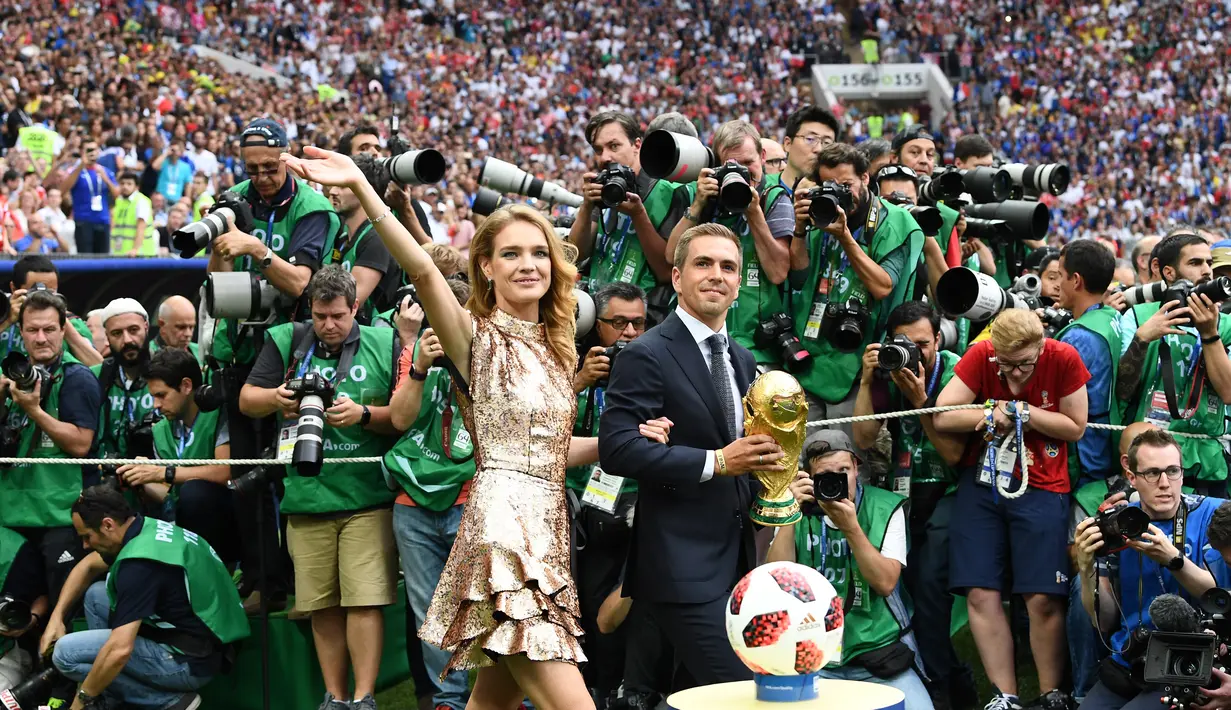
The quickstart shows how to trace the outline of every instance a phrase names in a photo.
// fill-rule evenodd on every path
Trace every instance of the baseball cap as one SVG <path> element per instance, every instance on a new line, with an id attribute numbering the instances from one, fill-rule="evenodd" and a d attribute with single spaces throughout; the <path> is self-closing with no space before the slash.
<path id="1" fill-rule="evenodd" d="M 805 442 L 803 460 L 807 462 L 814 458 L 824 456 L 831 453 L 844 451 L 852 454 L 858 464 L 863 462 L 853 447 L 847 434 L 839 430 L 821 429 L 808 437 Z"/>
<path id="2" fill-rule="evenodd" d="M 1060 250 L 1053 247 L 1044 247 L 1033 251 L 1024 258 L 1023 263 L 1023 269 L 1035 272 L 1041 272 L 1045 262 L 1049 262 L 1053 258 L 1058 258 L 1060 254 Z"/>
<path id="3" fill-rule="evenodd" d="M 1218 241 L 1212 246 L 1211 250 L 1213 259 L 1212 268 L 1217 269 L 1221 267 L 1231 267 L 1231 239 Z"/>
<path id="4" fill-rule="evenodd" d="M 264 146 L 271 147 L 286 147 L 288 143 L 287 133 L 281 124 L 273 120 L 265 118 L 258 118 L 249 123 L 240 136 L 240 147 Z"/>
<path id="5" fill-rule="evenodd" d="M 896 134 L 892 142 L 892 151 L 897 154 L 908 142 L 918 139 L 922 139 L 931 140 L 939 151 L 944 142 L 939 138 L 931 133 L 927 127 L 921 124 L 914 124 Z"/>

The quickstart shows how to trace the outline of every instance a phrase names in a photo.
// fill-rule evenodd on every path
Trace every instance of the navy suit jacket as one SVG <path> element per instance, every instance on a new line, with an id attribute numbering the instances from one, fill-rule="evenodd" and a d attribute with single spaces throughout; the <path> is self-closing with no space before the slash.
<path id="1" fill-rule="evenodd" d="M 755 562 L 755 544 L 748 512 L 753 499 L 747 476 L 717 476 L 701 483 L 707 452 L 731 444 L 721 406 L 700 348 L 674 311 L 664 322 L 630 343 L 620 354 L 611 373 L 599 430 L 600 464 L 605 472 L 638 480 L 639 490 L 624 587 L 625 595 L 651 602 L 703 604 L 726 595 Z M 756 374 L 755 358 L 747 349 L 729 339 L 729 350 L 741 399 Z M 674 423 L 667 446 L 641 436 L 638 425 L 663 415 Z"/>

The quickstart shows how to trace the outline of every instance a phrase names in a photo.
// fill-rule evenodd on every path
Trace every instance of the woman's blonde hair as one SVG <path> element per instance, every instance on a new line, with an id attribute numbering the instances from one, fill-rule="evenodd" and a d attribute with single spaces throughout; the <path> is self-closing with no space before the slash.
<path id="1" fill-rule="evenodd" d="M 1004 310 L 995 318 L 990 339 L 993 347 L 997 353 L 1017 352 L 1025 348 L 1038 345 L 1044 340 L 1045 334 L 1040 318 L 1030 310 L 1010 308 Z"/>
<path id="2" fill-rule="evenodd" d="M 551 266 L 551 284 L 540 300 L 540 321 L 544 324 L 549 348 L 559 363 L 571 373 L 576 365 L 577 355 L 574 341 L 576 328 L 575 314 L 576 300 L 573 291 L 577 270 L 567 260 L 560 242 L 548 220 L 534 209 L 524 205 L 516 204 L 495 210 L 477 231 L 470 245 L 470 270 L 473 279 L 471 296 L 466 306 L 473 314 L 485 317 L 490 315 L 496 306 L 496 297 L 492 284 L 484 275 L 480 260 L 493 258 L 495 237 L 507 227 L 516 222 L 523 222 L 537 227 L 546 238 Z"/>

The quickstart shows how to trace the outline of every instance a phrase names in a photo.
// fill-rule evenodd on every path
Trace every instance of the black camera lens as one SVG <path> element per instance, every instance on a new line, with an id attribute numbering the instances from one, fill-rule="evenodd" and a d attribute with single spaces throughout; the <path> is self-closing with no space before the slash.
<path id="1" fill-rule="evenodd" d="M 1231 295 L 1231 280 L 1226 277 L 1218 277 L 1195 287 L 1192 291 L 1193 295 L 1203 295 L 1209 298 L 1213 303 L 1219 303 L 1228 299 Z"/>
<path id="2" fill-rule="evenodd" d="M 1202 660 L 1199 654 L 1189 651 L 1177 652 L 1170 658 L 1169 673 L 1177 676 L 1192 677 L 1196 676 L 1200 673 L 1202 666 Z"/>
<path id="3" fill-rule="evenodd" d="M 879 352 L 878 363 L 878 367 L 883 370 L 890 372 L 899 371 L 906 368 L 907 364 L 911 359 L 911 353 L 903 346 L 891 343 L 882 347 Z"/>
<path id="4" fill-rule="evenodd" d="M 42 370 L 30 363 L 27 355 L 16 351 L 8 354 L 0 364 L 0 371 L 20 390 L 26 392 L 32 392 L 41 378 Z"/>
<path id="5" fill-rule="evenodd" d="M 836 501 L 849 498 L 849 482 L 846 473 L 824 473 L 813 476 L 815 497 L 819 500 L 828 501 Z"/>
<path id="6" fill-rule="evenodd" d="M 1142 508 L 1132 507 L 1123 507 L 1114 516 L 1115 525 L 1118 533 L 1126 538 L 1135 538 L 1145 534 L 1148 529 L 1150 522 L 1149 516 Z"/>
<path id="7" fill-rule="evenodd" d="M 822 194 L 818 188 L 813 191 L 812 201 L 809 210 L 809 216 L 815 226 L 824 227 L 833 223 L 837 216 L 838 201 L 834 196 Z"/>
<path id="8" fill-rule="evenodd" d="M 759 323 L 753 333 L 754 344 L 759 348 L 774 351 L 778 354 L 786 371 L 793 373 L 805 371 L 810 364 L 811 354 L 802 345 L 798 337 L 794 334 L 793 323 L 790 317 L 784 313 L 778 313 Z"/>
<path id="9" fill-rule="evenodd" d="M 743 212 L 752 202 L 752 190 L 750 184 L 750 175 L 747 169 L 733 161 L 729 161 L 716 172 L 715 176 L 719 183 L 718 203 L 721 210 L 730 213 Z"/>

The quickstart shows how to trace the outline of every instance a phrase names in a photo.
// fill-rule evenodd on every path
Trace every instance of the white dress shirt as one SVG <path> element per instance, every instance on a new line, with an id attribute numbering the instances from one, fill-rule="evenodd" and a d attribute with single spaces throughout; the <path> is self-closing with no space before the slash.
<path id="1" fill-rule="evenodd" d="M 717 333 L 727 338 L 728 348 L 723 354 L 732 395 L 735 415 L 735 438 L 743 438 L 744 413 L 741 394 L 734 373 L 734 368 L 729 348 L 731 342 L 725 323 L 719 331 L 715 331 L 678 306 L 675 312 L 688 330 L 698 347 L 708 371 L 710 367 L 711 357 L 710 344 L 707 339 Z M 715 455 L 713 451 L 707 451 L 705 464 L 700 479 L 704 483 L 712 478 L 715 470 Z"/>

